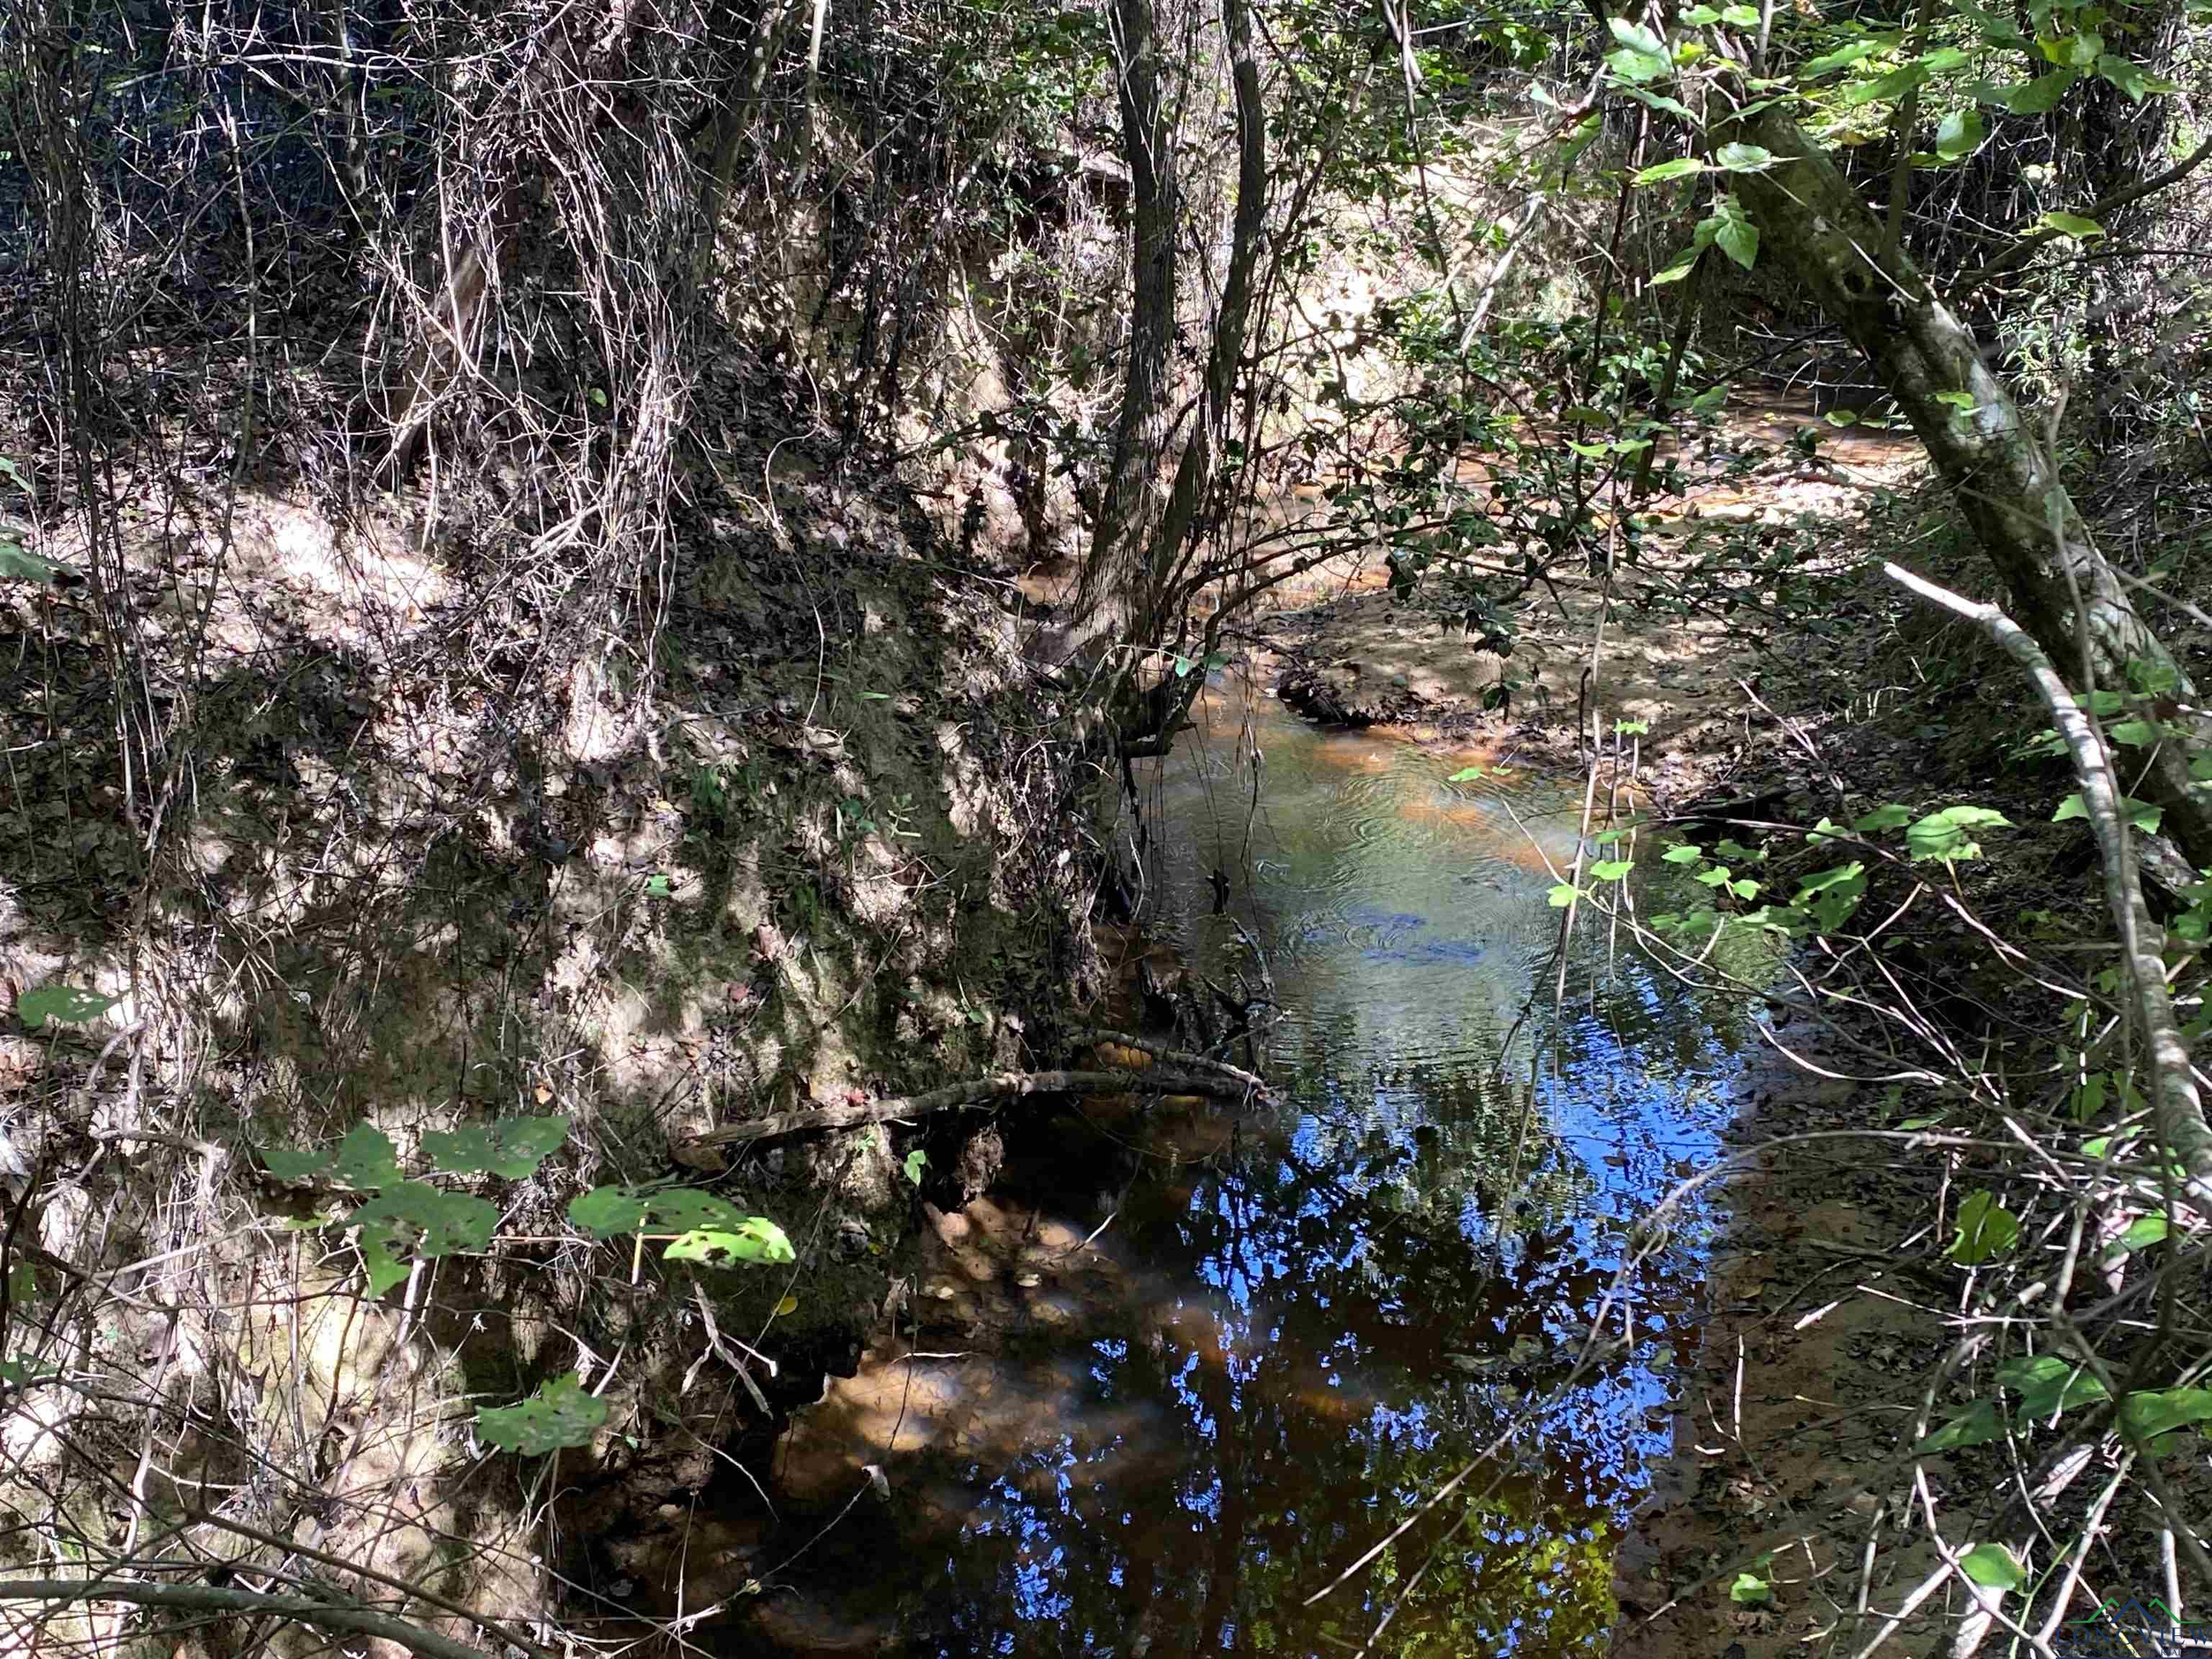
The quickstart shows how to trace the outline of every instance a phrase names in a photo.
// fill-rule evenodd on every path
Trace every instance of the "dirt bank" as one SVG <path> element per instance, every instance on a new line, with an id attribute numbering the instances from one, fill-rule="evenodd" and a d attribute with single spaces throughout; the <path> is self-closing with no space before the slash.
<path id="1" fill-rule="evenodd" d="M 190 1548 L 258 1548 L 198 1516 L 206 1498 L 280 1472 L 283 1492 L 237 1510 L 259 1532 L 406 1579 L 450 1557 L 447 1601 L 518 1620 L 620 1608 L 626 1577 L 604 1540 L 665 1532 L 737 1440 L 852 1363 L 907 1262 L 921 1200 L 958 1190 L 973 1123 L 963 1115 L 723 1152 L 695 1138 L 769 1113 L 867 1100 L 1062 1058 L 1054 1015 L 1097 992 L 1086 769 L 1024 665 L 1002 575 L 941 535 L 895 489 L 837 485 L 789 445 L 780 454 L 723 454 L 698 479 L 656 592 L 600 596 L 633 618 L 627 637 L 580 626 L 579 591 L 501 562 L 496 503 L 410 493 L 341 520 L 304 489 L 198 496 L 146 480 L 105 611 L 86 585 L 0 584 L 20 643 L 0 669 L 20 726 L 0 826 L 0 972 L 9 999 L 65 984 L 106 1003 L 88 1022 L 15 1024 L 0 1041 L 0 1086 L 21 1238 L 46 1267 L 16 1287 L 10 1362 L 100 1370 L 106 1389 L 10 1422 L 10 1503 L 46 1515 L 39 1471 L 70 1445 L 141 1504 L 115 1525 L 179 1528 Z M 256 1173 L 262 1155 L 374 1127 L 414 1172 L 430 1135 L 524 1114 L 566 1119 L 566 1139 L 531 1176 L 465 1178 L 501 1214 L 489 1243 L 414 1263 L 403 1291 L 365 1291 L 343 1190 L 289 1190 Z M 564 1219 L 569 1200 L 593 1186 L 677 1178 L 779 1225 L 796 1259 L 763 1269 L 672 1263 L 629 1239 L 596 1245 Z M 572 1370 L 610 1408 L 590 1447 L 561 1454 L 558 1499 L 532 1495 L 534 1465 L 481 1445 L 470 1417 Z M 87 565 L 74 502 L 43 480 L 30 551 L 70 571 Z M 163 778 L 164 824 L 126 814 L 133 767 Z M 185 1446 L 149 1486 L 141 1434 Z"/>

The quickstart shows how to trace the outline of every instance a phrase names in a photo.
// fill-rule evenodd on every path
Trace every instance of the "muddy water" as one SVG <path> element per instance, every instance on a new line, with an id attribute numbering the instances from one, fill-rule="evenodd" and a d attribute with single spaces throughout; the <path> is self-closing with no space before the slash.
<path id="1" fill-rule="evenodd" d="M 929 1261 L 896 1334 L 794 1425 L 777 1456 L 778 1538 L 821 1538 L 778 1572 L 739 1648 L 933 1654 L 1316 1655 L 1356 1651 L 1387 1618 L 1376 1654 L 1549 1656 L 1603 1650 L 1614 1541 L 1672 1428 L 1663 1408 L 1671 1346 L 1696 1295 L 1695 1218 L 1629 1279 L 1634 1346 L 1577 1374 L 1584 1334 L 1626 1257 L 1628 1222 L 1714 1152 L 1732 1051 L 1707 1010 L 1598 938 L 1575 954 L 1564 1014 L 1553 1009 L 1553 863 L 1572 859 L 1579 795 L 1527 776 L 1449 781 L 1468 761 L 1371 733 L 1319 732 L 1234 684 L 1207 696 L 1200 729 L 1146 779 L 1151 906 L 1194 970 L 1241 1000 L 1272 984 L 1277 1017 L 1253 1048 L 1278 1097 L 1256 1109 L 1091 1105 L 1009 1132 L 1008 1163 L 989 1199 L 934 1220 Z M 1363 1572 L 1316 1604 L 1308 1601 L 1501 1436 L 1506 1447 Z"/>

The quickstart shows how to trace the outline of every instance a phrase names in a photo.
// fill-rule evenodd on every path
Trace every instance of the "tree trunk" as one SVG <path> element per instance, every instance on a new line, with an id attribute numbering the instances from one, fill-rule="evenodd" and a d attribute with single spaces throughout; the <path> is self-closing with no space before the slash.
<path id="1" fill-rule="evenodd" d="M 1140 586 L 1151 502 L 1164 441 L 1176 295 L 1176 238 L 1177 205 L 1172 129 L 1160 96 L 1158 46 L 1151 0 L 1114 0 L 1114 45 L 1125 159 L 1131 173 L 1134 247 L 1130 336 L 1115 445 L 1088 560 L 1079 580 L 1069 651 L 1073 654 L 1127 627 Z"/>
<path id="2" fill-rule="evenodd" d="M 2198 702 L 2186 676 L 2136 611 L 2008 392 L 1985 365 L 1973 339 L 1899 247 L 1884 250 L 1882 228 L 1829 158 L 1784 109 L 1769 105 L 1718 137 L 1759 144 L 1778 159 L 1767 171 L 1739 176 L 1736 191 L 1759 230 L 1762 256 L 1782 264 L 1813 295 L 1859 349 L 1912 424 L 1960 511 L 2012 594 L 2012 609 L 2041 647 L 2077 681 L 2087 661 L 2100 689 L 2123 690 L 2148 679 L 2166 732 L 2142 788 L 2166 810 L 2165 826 L 2194 866 L 2212 866 L 2212 792 L 2190 780 L 2190 749 L 2212 750 L 2212 726 L 2180 711 Z"/>
<path id="3" fill-rule="evenodd" d="M 1150 563 L 1139 637 L 1148 643 L 1164 637 L 1178 599 L 1173 587 L 1189 556 L 1187 548 L 1214 481 L 1219 448 L 1226 436 L 1241 361 L 1266 213 L 1268 185 L 1265 106 L 1253 44 L 1249 0 L 1222 0 L 1224 36 L 1230 56 L 1239 144 L 1237 192 L 1233 220 L 1231 256 L 1214 322 L 1197 421 L 1181 457 Z"/>

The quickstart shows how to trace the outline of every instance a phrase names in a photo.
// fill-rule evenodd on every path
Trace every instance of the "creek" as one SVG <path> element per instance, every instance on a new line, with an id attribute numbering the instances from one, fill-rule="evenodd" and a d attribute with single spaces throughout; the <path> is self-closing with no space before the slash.
<path id="1" fill-rule="evenodd" d="M 1567 1656 L 1606 1649 L 1613 1549 L 1651 1467 L 1673 1444 L 1668 1370 L 1697 1310 L 1705 1214 L 1688 1208 L 1658 1247 L 1624 1270 L 1634 1218 L 1715 1155 L 1735 1070 L 1732 1014 L 1682 989 L 1587 919 L 1555 1006 L 1557 911 L 1547 896 L 1577 846 L 1580 788 L 1378 732 L 1316 730 L 1241 679 L 1211 686 L 1174 756 L 1139 773 L 1149 832 L 1147 914 L 1194 976 L 1243 997 L 1271 974 L 1277 1013 L 1253 1048 L 1274 1097 L 1251 1109 L 1091 1102 L 1054 1115 L 1009 1114 L 1006 1164 L 988 1196 L 933 1222 L 927 1266 L 894 1332 L 791 1426 L 773 1465 L 779 1537 L 814 1540 L 781 1567 L 736 1651 L 1148 1655 L 1352 1653 L 1389 1617 L 1376 1654 Z M 1318 1603 L 1308 1600 L 1409 1518 L 1404 1535 Z M 1426 1498 L 1480 1459 L 1449 1502 L 1415 1519 Z M 1585 1353 L 1601 1304 L 1610 1348 Z"/>

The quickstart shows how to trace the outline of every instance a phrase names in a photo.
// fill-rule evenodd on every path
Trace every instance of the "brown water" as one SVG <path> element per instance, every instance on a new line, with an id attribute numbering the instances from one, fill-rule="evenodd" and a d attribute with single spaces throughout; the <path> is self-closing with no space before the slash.
<path id="1" fill-rule="evenodd" d="M 1278 1098 L 1255 1109 L 1091 1107 L 1010 1123 L 1007 1166 L 990 1199 L 943 1219 L 908 1315 L 853 1377 L 796 1422 L 777 1455 L 778 1540 L 822 1535 L 769 1583 L 758 1623 L 692 1639 L 718 1651 L 1158 1656 L 1281 1654 L 1552 1655 L 1603 1650 L 1614 1540 L 1670 1431 L 1665 1371 L 1698 1285 L 1699 1219 L 1621 1282 L 1607 1330 L 1633 1346 L 1577 1371 L 1594 1312 L 1621 1277 L 1629 1223 L 1713 1153 L 1734 1059 L 1715 1013 L 1598 936 L 1575 951 L 1564 1013 L 1552 1008 L 1553 863 L 1572 859 L 1580 793 L 1527 777 L 1449 781 L 1467 761 L 1368 733 L 1317 732 L 1233 684 L 1207 696 L 1199 731 L 1149 776 L 1151 910 L 1194 967 L 1223 986 L 1259 984 L 1255 943 L 1272 973 L 1280 1015 L 1257 1048 Z M 1372 1564 L 1316 1604 L 1310 1599 L 1502 1436 L 1504 1448 Z M 1227 914 L 1211 915 L 1216 868 L 1232 884 Z"/>

